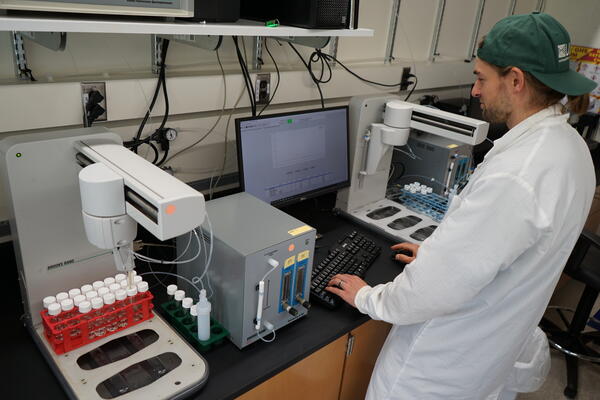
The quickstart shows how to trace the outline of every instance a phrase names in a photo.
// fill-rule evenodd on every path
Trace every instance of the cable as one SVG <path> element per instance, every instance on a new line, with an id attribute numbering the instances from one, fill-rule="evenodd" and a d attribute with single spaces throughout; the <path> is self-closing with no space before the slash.
<path id="1" fill-rule="evenodd" d="M 406 97 L 404 101 L 408 101 L 408 100 L 413 93 L 417 85 L 418 81 L 418 79 L 416 75 L 410 74 L 409 73 L 409 77 L 413 77 L 415 81 L 414 80 L 413 86 L 410 91 Z"/>
<path id="2" fill-rule="evenodd" d="M 161 64 L 156 88 L 150 105 L 139 127 L 136 135 L 133 140 L 133 144 L 131 146 L 132 150 L 137 154 L 137 149 L 140 143 L 139 143 L 143 129 L 149 118 L 154 106 L 160 92 L 161 87 L 164 85 L 165 81 L 166 58 L 170 41 L 166 39 L 162 39 L 161 58 Z M 168 103 L 167 98 L 165 98 L 165 117 L 168 113 Z M 166 118 L 163 116 L 163 123 L 166 122 Z M 163 92 L 166 96 L 166 88 Z"/>
<path id="3" fill-rule="evenodd" d="M 221 120 L 225 112 L 226 103 L 227 99 L 227 84 L 225 72 L 219 55 L 219 50 L 216 50 L 216 55 L 219 67 L 220 67 L 222 77 L 224 86 L 224 91 L 223 104 L 219 115 L 216 121 L 208 131 L 199 139 L 190 145 L 178 151 L 165 160 L 164 163 L 172 160 L 180 155 L 198 144 L 208 137 L 214 130 Z"/>
<path id="4" fill-rule="evenodd" d="M 267 45 L 267 38 L 265 38 L 264 45 L 265 49 L 272 61 L 276 70 L 277 76 L 277 83 L 273 92 L 270 98 L 258 114 L 259 117 L 271 103 L 278 89 L 280 82 L 280 71 L 276 62 Z"/>
<path id="5" fill-rule="evenodd" d="M 200 240 L 195 230 L 193 230 L 194 235 L 195 235 L 198 242 L 198 250 L 195 256 L 190 259 L 186 260 L 176 260 L 178 259 L 167 261 L 154 259 L 132 251 L 132 254 L 138 259 L 144 261 L 148 261 L 159 264 L 182 264 L 191 262 L 198 258 L 201 252 Z"/>
<path id="6" fill-rule="evenodd" d="M 167 272 L 154 271 L 152 272 L 147 272 L 139 274 L 139 276 L 149 275 L 152 274 L 154 275 L 159 274 L 173 276 L 181 279 L 185 281 L 190 284 L 193 288 L 197 290 L 200 295 L 200 290 L 193 282 L 186 278 L 178 274 Z"/>
<path id="7" fill-rule="evenodd" d="M 330 73 L 330 77 L 325 81 L 322 80 L 323 70 L 321 72 L 320 78 L 318 78 L 313 74 L 311 66 L 307 63 L 299 52 L 296 48 L 292 43 L 288 42 L 288 44 L 298 56 L 308 71 L 311 78 L 315 84 L 318 90 L 320 98 L 322 108 L 325 108 L 323 94 L 319 83 L 326 83 L 330 81 L 331 77 L 331 69 L 328 63 L 326 64 L 329 68 Z M 312 63 L 312 54 L 309 62 Z M 321 50 L 316 50 L 319 52 Z"/>
<path id="8" fill-rule="evenodd" d="M 235 45 L 238 62 L 240 66 L 246 87 L 250 102 L 253 117 L 256 116 L 256 108 L 255 95 L 251 80 L 250 75 L 248 71 L 246 61 L 242 55 L 240 51 L 238 40 L 238 36 L 232 36 L 232 39 Z"/>

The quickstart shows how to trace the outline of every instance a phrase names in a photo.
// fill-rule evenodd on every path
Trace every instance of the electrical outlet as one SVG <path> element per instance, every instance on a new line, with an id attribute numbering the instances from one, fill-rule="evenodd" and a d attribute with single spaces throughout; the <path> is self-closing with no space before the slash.
<path id="1" fill-rule="evenodd" d="M 94 122 L 107 120 L 107 111 L 106 88 L 105 82 L 81 82 L 81 89 L 83 113 L 84 126 L 90 126 Z"/>
<path id="2" fill-rule="evenodd" d="M 270 74 L 259 74 L 256 76 L 255 87 L 255 96 L 256 104 L 267 104 L 269 100 L 270 94 Z"/>
<path id="3" fill-rule="evenodd" d="M 401 79 L 400 90 L 401 91 L 407 90 L 410 83 L 408 80 L 410 75 L 411 67 L 404 67 L 402 71 L 402 75 Z"/>

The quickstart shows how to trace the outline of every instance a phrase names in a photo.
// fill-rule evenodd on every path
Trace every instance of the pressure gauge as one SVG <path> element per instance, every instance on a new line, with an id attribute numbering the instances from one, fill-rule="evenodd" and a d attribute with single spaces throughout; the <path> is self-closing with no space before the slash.
<path id="1" fill-rule="evenodd" d="M 171 128 L 170 128 L 165 131 L 165 136 L 167 140 L 171 141 L 175 140 L 177 136 L 177 132 L 175 129 Z"/>

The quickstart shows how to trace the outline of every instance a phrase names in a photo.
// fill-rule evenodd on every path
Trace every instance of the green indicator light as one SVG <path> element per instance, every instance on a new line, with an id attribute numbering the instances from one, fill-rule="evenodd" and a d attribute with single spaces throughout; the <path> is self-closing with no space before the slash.
<path id="1" fill-rule="evenodd" d="M 288 119 L 287 122 L 289 124 L 290 124 L 294 121 L 292 119 Z"/>
<path id="2" fill-rule="evenodd" d="M 279 22 L 278 19 L 273 19 L 275 20 L 270 20 L 265 22 L 265 26 L 268 27 L 275 27 L 279 26 Z"/>
<path id="3" fill-rule="evenodd" d="M 18 152 L 20 153 L 16 153 L 16 157 L 19 158 L 22 156 L 22 153 Z"/>

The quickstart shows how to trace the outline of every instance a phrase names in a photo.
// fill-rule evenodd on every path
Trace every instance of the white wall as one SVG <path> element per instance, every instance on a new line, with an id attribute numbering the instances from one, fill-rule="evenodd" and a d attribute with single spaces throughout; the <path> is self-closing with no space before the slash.
<path id="1" fill-rule="evenodd" d="M 52 52 L 26 39 L 27 62 L 39 82 L 24 82 L 15 80 L 9 33 L 0 31 L 0 133 L 5 132 L 81 126 L 82 116 L 79 85 L 81 81 L 101 80 L 107 83 L 108 122 L 104 124 L 128 139 L 134 135 L 146 110 L 156 84 L 156 78 L 150 71 L 150 35 L 115 35 L 69 34 L 65 52 Z M 392 63 L 384 64 L 393 0 L 360 1 L 360 27 L 375 29 L 374 37 L 367 38 L 339 38 L 338 58 L 356 72 L 369 79 L 384 82 L 399 82 L 403 66 L 410 66 L 418 76 L 419 84 L 414 100 L 424 91 L 439 93 L 443 97 L 467 96 L 472 77 L 472 65 L 464 61 L 473 28 L 478 0 L 447 0 L 438 48 L 440 55 L 432 62 L 430 58 L 436 12 L 441 0 L 400 0 L 400 21 L 395 37 Z M 226 119 L 241 93 L 240 103 L 231 118 L 249 115 L 248 103 L 242 84 L 231 38 L 225 36 L 219 53 L 226 71 L 227 88 L 225 92 L 215 53 L 171 42 L 167 59 L 168 83 L 171 113 L 168 125 L 179 129 L 181 134 L 173 146 L 173 151 L 184 148 L 202 136 L 218 117 L 226 94 L 225 114 L 211 135 L 197 147 L 170 162 L 179 177 L 187 181 L 209 177 L 221 168 L 226 133 L 229 141 L 226 172 L 235 171 L 233 118 L 226 131 Z M 289 47 L 269 40 L 269 46 L 281 70 L 281 84 L 271 108 L 272 112 L 318 106 L 318 93 L 304 68 Z M 571 31 L 574 43 L 600 46 L 600 35 L 597 22 L 600 4 L 597 0 L 546 0 L 546 11 L 556 16 Z M 328 104 L 342 104 L 355 95 L 390 91 L 361 82 L 336 65 L 332 81 L 321 87 Z M 485 34 L 495 22 L 507 15 L 511 0 L 488 0 L 485 5 L 479 36 Z M 529 12 L 537 6 L 537 0 L 517 0 L 516 12 Z M 263 56 L 265 63 L 262 72 L 271 72 L 272 88 L 276 81 L 273 64 L 264 51 Z M 153 113 L 157 120 L 163 113 L 162 95 Z M 155 122 L 146 126 L 145 135 L 158 126 Z M 245 40 L 249 58 L 252 39 Z M 300 48 L 305 57 L 311 53 L 312 49 Z M 0 209 L 0 221 L 6 216 Z"/>

